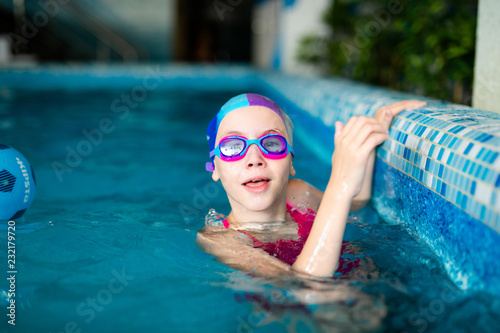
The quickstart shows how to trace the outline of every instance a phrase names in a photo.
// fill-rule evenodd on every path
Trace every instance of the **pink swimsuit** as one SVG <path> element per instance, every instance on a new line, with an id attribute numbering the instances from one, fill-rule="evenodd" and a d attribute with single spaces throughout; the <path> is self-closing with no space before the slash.
<path id="1" fill-rule="evenodd" d="M 287 201 L 287 211 L 290 215 L 293 221 L 298 224 L 298 230 L 299 240 L 286 240 L 280 239 L 274 242 L 263 242 L 243 231 L 237 230 L 247 236 L 254 241 L 254 248 L 260 248 L 273 256 L 290 265 L 294 263 L 301 252 L 304 245 L 308 237 L 316 215 L 316 212 L 308 208 L 305 213 L 302 213 Z M 350 243 L 344 240 L 341 251 L 342 254 L 339 260 L 339 267 L 335 276 L 347 274 L 360 265 L 360 255 L 351 249 Z M 229 224 L 225 218 L 222 222 L 225 228 L 229 228 Z"/>

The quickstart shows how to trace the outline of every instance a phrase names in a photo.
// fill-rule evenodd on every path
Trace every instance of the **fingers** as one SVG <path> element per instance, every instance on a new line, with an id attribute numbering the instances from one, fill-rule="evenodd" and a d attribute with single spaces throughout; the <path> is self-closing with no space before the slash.
<path id="1" fill-rule="evenodd" d="M 362 145 L 366 141 L 367 137 L 373 133 L 380 133 L 387 134 L 387 131 L 384 126 L 379 123 L 378 121 L 371 117 L 352 117 L 343 129 L 343 133 L 342 138 L 348 142 L 350 146 L 355 149 Z"/>
<path id="2" fill-rule="evenodd" d="M 358 132 L 356 136 L 353 141 L 353 142 L 356 147 L 360 147 L 365 146 L 369 143 L 369 139 L 374 136 L 378 137 L 380 136 L 384 138 L 384 140 L 389 138 L 388 132 L 384 126 L 379 123 L 375 120 L 372 122 L 366 122 L 360 127 Z M 376 144 L 375 146 L 370 146 L 370 150 L 376 147 Z"/>
<path id="3" fill-rule="evenodd" d="M 422 107 L 428 104 L 424 101 L 414 100 L 406 100 L 398 102 L 379 108 L 374 117 L 378 121 L 388 130 L 394 117 L 402 111 L 408 109 Z"/>
<path id="4" fill-rule="evenodd" d="M 389 138 L 388 134 L 380 133 L 374 133 L 368 137 L 364 143 L 360 148 L 360 150 L 364 153 L 368 154 L 369 153 L 375 148 L 379 145 L 381 144 Z"/>
<path id="5" fill-rule="evenodd" d="M 387 107 L 383 107 L 377 111 L 375 118 L 384 128 L 389 129 L 393 119 L 393 115 L 392 111 L 388 108 Z"/>
<path id="6" fill-rule="evenodd" d="M 403 100 L 405 101 L 400 101 L 380 108 L 377 112 L 377 116 L 378 115 L 380 111 L 380 118 L 385 118 L 386 116 L 386 111 L 388 110 L 392 113 L 392 117 L 396 116 L 398 114 L 402 111 L 408 109 L 422 107 L 428 104 L 424 101 L 414 100 Z"/>
<path id="7" fill-rule="evenodd" d="M 334 142 L 337 142 L 338 139 L 343 130 L 344 126 L 342 122 L 336 120 L 335 125 Z"/>

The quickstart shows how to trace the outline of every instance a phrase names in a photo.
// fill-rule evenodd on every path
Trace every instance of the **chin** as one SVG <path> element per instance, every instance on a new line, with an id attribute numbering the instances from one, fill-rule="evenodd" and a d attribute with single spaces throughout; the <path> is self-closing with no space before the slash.
<path id="1" fill-rule="evenodd" d="M 246 200 L 246 202 L 245 207 L 250 210 L 255 211 L 264 211 L 270 208 L 276 202 L 276 198 L 269 193 L 264 194 L 257 197 L 251 197 Z"/>

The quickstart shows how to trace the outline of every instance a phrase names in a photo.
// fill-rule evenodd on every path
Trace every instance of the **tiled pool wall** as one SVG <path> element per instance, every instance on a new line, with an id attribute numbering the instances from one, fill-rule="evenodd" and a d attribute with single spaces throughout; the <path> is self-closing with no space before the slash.
<path id="1" fill-rule="evenodd" d="M 57 88 L 77 88 L 124 87 L 148 90 L 152 87 L 212 90 L 236 89 L 265 92 L 289 113 L 295 125 L 295 140 L 307 141 L 319 158 L 329 164 L 333 150 L 334 121 L 339 120 L 345 123 L 351 116 L 374 115 L 379 107 L 404 99 L 417 99 L 429 101 L 427 107 L 401 112 L 394 120 L 389 139 L 377 151 L 373 192 L 373 203 L 378 212 L 388 223 L 404 223 L 410 231 L 426 241 L 441 259 L 452 280 L 463 289 L 485 290 L 500 295 L 500 214 L 500 115 L 463 106 L 360 84 L 345 80 L 292 77 L 280 74 L 259 72 L 247 67 L 235 67 L 135 65 L 130 67 L 113 66 L 45 66 L 28 69 L 0 69 L 0 92 L 7 87 L 19 87 L 40 89 Z"/>
<path id="2" fill-rule="evenodd" d="M 339 120 L 345 123 L 351 116 L 374 115 L 378 108 L 405 99 L 416 99 L 428 101 L 426 107 L 401 112 L 394 120 L 390 132 L 390 139 L 378 148 L 375 169 L 373 193 L 373 204 L 383 219 L 390 223 L 405 223 L 410 231 L 424 239 L 441 259 L 451 279 L 462 289 L 486 290 L 500 295 L 500 265 L 497 259 L 500 253 L 500 115 L 429 98 L 396 92 L 339 79 L 294 78 L 276 74 L 265 74 L 258 78 L 281 103 L 291 102 L 290 113 L 295 113 L 298 139 L 306 139 L 316 147 L 315 152 L 327 163 L 331 158 L 335 121 Z"/>

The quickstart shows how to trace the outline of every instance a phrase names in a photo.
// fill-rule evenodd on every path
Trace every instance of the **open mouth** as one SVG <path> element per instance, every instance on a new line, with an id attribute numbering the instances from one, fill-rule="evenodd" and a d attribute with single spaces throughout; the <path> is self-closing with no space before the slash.
<path id="1" fill-rule="evenodd" d="M 264 185 L 270 181 L 270 179 L 266 178 L 255 178 L 257 179 L 252 179 L 242 184 L 243 185 L 249 187 L 258 187 Z"/>

